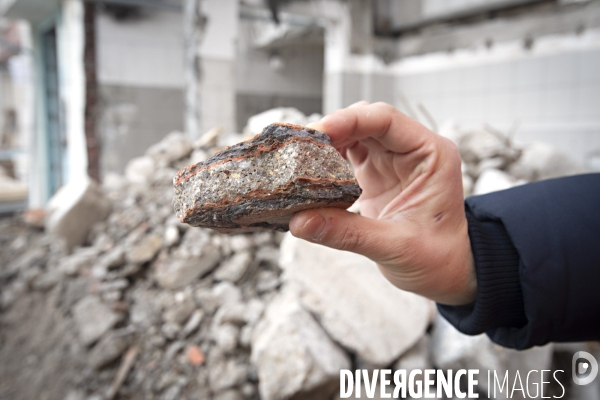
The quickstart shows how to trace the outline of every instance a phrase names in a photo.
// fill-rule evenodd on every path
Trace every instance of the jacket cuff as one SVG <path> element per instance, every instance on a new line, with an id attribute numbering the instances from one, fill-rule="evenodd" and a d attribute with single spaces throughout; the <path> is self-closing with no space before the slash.
<path id="1" fill-rule="evenodd" d="M 524 326 L 527 322 L 525 314 L 519 271 L 519 255 L 511 241 L 505 228 L 501 222 L 493 220 L 480 221 L 473 216 L 467 208 L 468 232 L 474 259 L 478 286 L 476 300 L 472 303 L 461 306 L 451 306 L 438 304 L 438 311 L 463 334 L 475 335 L 490 331 L 495 328 L 519 328 Z"/>

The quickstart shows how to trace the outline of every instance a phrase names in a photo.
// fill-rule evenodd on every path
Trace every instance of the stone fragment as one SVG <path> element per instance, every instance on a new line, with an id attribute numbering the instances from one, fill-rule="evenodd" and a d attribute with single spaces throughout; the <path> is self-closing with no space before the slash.
<path id="1" fill-rule="evenodd" d="M 161 237 L 156 234 L 150 234 L 144 238 L 127 250 L 126 257 L 127 261 L 134 264 L 142 264 L 152 260 L 156 254 L 162 246 L 162 241 Z"/>
<path id="2" fill-rule="evenodd" d="M 302 303 L 318 316 L 320 323 L 332 338 L 374 366 L 383 366 L 391 364 L 404 352 L 414 345 L 424 333 L 430 321 L 430 301 L 417 295 L 398 289 L 385 279 L 374 263 L 366 258 L 353 253 L 335 250 L 301 240 L 288 234 L 282 243 L 280 264 L 284 271 L 283 276 L 284 283 L 299 285 L 302 289 Z"/>
<path id="3" fill-rule="evenodd" d="M 187 136 L 180 132 L 175 131 L 169 134 L 159 142 L 147 149 L 146 154 L 154 159 L 156 163 L 159 167 L 165 167 L 172 163 L 189 155 L 192 151 L 192 144 L 190 140 Z"/>
<path id="4" fill-rule="evenodd" d="M 128 332 L 122 331 L 121 332 L 115 331 L 100 340 L 92 349 L 89 355 L 88 362 L 92 368 L 98 370 L 120 357 L 127 348 L 129 344 Z"/>
<path id="5" fill-rule="evenodd" d="M 129 281 L 125 279 L 118 279 L 116 280 L 102 283 L 100 286 L 99 291 L 102 292 L 108 292 L 122 290 L 128 287 L 129 285 Z"/>
<path id="6" fill-rule="evenodd" d="M 228 282 L 221 282 L 213 287 L 212 293 L 216 298 L 219 306 L 227 304 L 239 303 L 242 299 L 242 294 L 239 288 Z"/>
<path id="7" fill-rule="evenodd" d="M 13 277 L 21 272 L 33 267 L 41 267 L 46 263 L 47 252 L 40 248 L 32 249 L 24 253 L 15 260 L 11 262 L 0 270 L 0 279 L 7 279 Z M 70 256 L 65 259 L 68 260 L 73 256 Z"/>
<path id="8" fill-rule="evenodd" d="M 199 366 L 203 364 L 205 360 L 205 356 L 204 355 L 198 346 L 192 345 L 187 348 L 186 353 L 186 357 L 189 363 L 194 366 Z"/>
<path id="9" fill-rule="evenodd" d="M 273 237 L 272 232 L 266 231 L 262 232 L 259 232 L 253 235 L 253 240 L 255 245 L 259 247 L 262 246 L 267 245 L 272 243 L 273 239 Z"/>
<path id="10" fill-rule="evenodd" d="M 141 184 L 147 183 L 151 180 L 152 174 L 156 171 L 156 167 L 155 162 L 153 158 L 149 156 L 141 156 L 133 159 L 129 161 L 125 169 L 125 175 L 128 181 L 132 183 Z"/>
<path id="11" fill-rule="evenodd" d="M 529 390 L 534 394 L 541 382 L 539 374 L 531 374 L 529 382 L 525 382 L 528 372 L 532 370 L 551 370 L 553 348 L 553 344 L 521 351 L 505 348 L 495 344 L 484 334 L 476 336 L 468 336 L 459 332 L 442 317 L 438 315 L 434 322 L 431 340 L 431 352 L 433 364 L 438 368 L 445 370 L 450 369 L 455 371 L 461 368 L 480 369 L 480 376 L 487 377 L 488 371 L 495 372 L 499 377 L 503 377 L 508 370 L 509 374 L 509 382 L 513 383 L 517 370 L 523 379 L 523 385 L 529 384 Z M 479 380 L 481 393 L 487 392 L 487 378 Z"/>
<path id="12" fill-rule="evenodd" d="M 424 370 L 432 367 L 430 352 L 430 336 L 425 335 L 412 347 L 406 351 L 394 365 L 394 370 L 405 370 L 409 371 L 416 370 Z"/>
<path id="13" fill-rule="evenodd" d="M 584 167 L 570 158 L 562 152 L 548 144 L 542 143 L 532 143 L 524 148 L 520 159 L 509 168 L 509 172 L 515 177 L 529 181 L 535 181 L 570 175 L 578 174 L 586 172 Z"/>
<path id="14" fill-rule="evenodd" d="M 157 281 L 162 287 L 170 289 L 175 289 L 183 287 L 189 284 L 202 275 L 213 269 L 217 264 L 220 258 L 220 253 L 218 249 L 212 246 L 208 245 L 203 248 L 203 253 L 199 258 L 176 259 L 160 265 L 156 272 L 156 277 Z"/>
<path id="15" fill-rule="evenodd" d="M 181 332 L 184 338 L 188 336 L 195 331 L 200 325 L 204 316 L 204 312 L 201 310 L 195 310 L 189 318 Z"/>
<path id="16" fill-rule="evenodd" d="M 476 164 L 485 159 L 498 158 L 506 160 L 514 160 L 520 155 L 518 150 L 510 146 L 508 139 L 501 134 L 484 129 L 480 129 L 464 133 L 458 140 L 458 145 L 462 159 L 466 162 Z"/>
<path id="17" fill-rule="evenodd" d="M 275 290 L 281 283 L 279 278 L 275 272 L 270 270 L 260 270 L 257 277 L 256 290 L 260 293 L 269 292 L 267 291 Z"/>
<path id="18" fill-rule="evenodd" d="M 244 398 L 238 391 L 230 389 L 231 390 L 226 390 L 222 392 L 216 394 L 213 399 L 216 400 L 243 400 Z"/>
<path id="19" fill-rule="evenodd" d="M 233 252 L 239 252 L 250 249 L 253 245 L 253 240 L 247 235 L 233 235 L 228 238 L 230 247 Z"/>
<path id="20" fill-rule="evenodd" d="M 241 302 L 236 303 L 228 303 L 221 306 L 216 313 L 214 319 L 215 323 L 219 324 L 226 323 L 230 323 L 238 325 L 243 325 L 246 321 L 245 315 L 247 311 L 249 304 L 245 304 Z"/>
<path id="21" fill-rule="evenodd" d="M 61 273 L 68 276 L 73 276 L 77 274 L 86 268 L 90 268 L 94 262 L 97 258 L 99 253 L 97 249 L 92 247 L 86 247 L 84 248 L 77 248 L 72 254 L 68 256 L 60 263 L 58 268 Z"/>
<path id="22" fill-rule="evenodd" d="M 271 246 L 261 246 L 257 251 L 255 257 L 257 261 L 261 262 L 265 262 L 269 264 L 277 266 L 279 261 L 280 255 L 279 247 Z"/>
<path id="23" fill-rule="evenodd" d="M 350 166 L 332 146 L 329 137 L 321 132 L 295 125 L 272 124 L 252 140 L 236 144 L 216 154 L 205 162 L 187 167 L 178 172 L 174 179 L 175 194 L 174 205 L 177 217 L 183 222 L 196 226 L 208 227 L 226 233 L 272 230 L 287 231 L 290 218 L 296 212 L 312 208 L 331 207 L 347 208 L 353 204 L 361 192 Z"/>
<path id="24" fill-rule="evenodd" d="M 339 384 L 339 370 L 350 368 L 350 362 L 344 351 L 334 343 L 307 311 L 303 309 L 293 293 L 288 292 L 281 294 L 270 303 L 262 320 L 258 323 L 252 344 L 251 362 L 258 368 L 260 398 L 266 400 L 275 400 L 292 398 L 329 399 Z"/>
<path id="25" fill-rule="evenodd" d="M 214 277 L 218 280 L 227 280 L 235 283 L 243 277 L 252 261 L 252 255 L 248 250 L 243 252 L 237 253 L 229 259 L 223 262 L 215 272 Z"/>
<path id="26" fill-rule="evenodd" d="M 126 252 L 124 246 L 117 246 L 104 255 L 100 262 L 104 266 L 108 269 L 118 268 L 124 265 L 126 261 Z"/>
<path id="27" fill-rule="evenodd" d="M 169 322 L 167 322 L 161 326 L 161 331 L 165 337 L 171 340 L 175 339 L 178 335 L 180 331 L 180 326 L 177 324 Z"/>
<path id="28" fill-rule="evenodd" d="M 179 230 L 176 226 L 172 225 L 166 227 L 164 234 L 164 241 L 166 245 L 170 247 L 178 243 L 180 238 L 180 235 Z"/>
<path id="29" fill-rule="evenodd" d="M 163 315 L 163 319 L 167 322 L 173 323 L 181 325 L 188 319 L 195 309 L 195 304 L 191 298 L 187 298 L 182 301 L 171 305 L 164 311 Z"/>
<path id="30" fill-rule="evenodd" d="M 209 157 L 209 154 L 205 151 L 201 149 L 198 149 L 193 151 L 190 157 L 190 163 L 195 164 L 206 161 Z"/>
<path id="31" fill-rule="evenodd" d="M 156 301 L 157 297 L 157 293 L 152 291 L 145 290 L 144 288 L 138 288 L 132 292 L 132 305 L 130 311 L 130 318 L 131 322 L 141 327 L 146 328 L 152 325 L 157 324 L 160 320 L 160 309 Z"/>
<path id="32" fill-rule="evenodd" d="M 234 360 L 228 360 L 215 363 L 215 365 L 209 370 L 209 382 L 211 390 L 217 392 L 237 386 L 245 382 L 248 374 L 248 366 L 238 363 Z"/>
<path id="33" fill-rule="evenodd" d="M 224 324 L 213 327 L 212 333 L 212 337 L 216 344 L 220 349 L 226 353 L 233 352 L 237 346 L 239 337 L 239 327 L 229 323 L 224 323 Z"/>
<path id="34" fill-rule="evenodd" d="M 61 187 L 48 203 L 46 225 L 46 231 L 59 240 L 67 251 L 71 251 L 75 246 L 82 245 L 85 241 L 89 230 L 96 222 L 103 221 L 108 215 L 110 211 L 110 201 L 106 199 L 100 186 L 86 177 L 75 181 L 65 186 Z"/>
<path id="35" fill-rule="evenodd" d="M 81 342 L 85 345 L 89 345 L 96 341 L 106 332 L 122 319 L 122 315 L 112 312 L 97 296 L 86 296 L 74 305 L 73 309 L 73 313 Z"/>
<path id="36" fill-rule="evenodd" d="M 475 184 L 473 190 L 473 195 L 480 195 L 511 188 L 515 185 L 514 180 L 509 175 L 502 171 L 495 169 L 487 169 L 480 175 Z"/>

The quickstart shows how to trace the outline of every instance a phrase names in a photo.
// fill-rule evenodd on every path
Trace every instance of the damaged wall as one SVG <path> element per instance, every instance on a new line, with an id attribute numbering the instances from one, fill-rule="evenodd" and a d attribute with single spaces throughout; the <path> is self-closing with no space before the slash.
<path id="1" fill-rule="evenodd" d="M 374 8 L 364 0 L 355 0 L 346 4 L 328 2 L 338 13 L 323 13 L 330 21 L 327 25 L 324 104 L 325 114 L 360 100 L 388 102 L 422 120 L 427 120 L 422 113 L 417 111 L 419 102 L 425 106 L 438 127 L 450 118 L 468 126 L 488 123 L 506 132 L 518 125 L 515 138 L 521 142 L 544 141 L 559 146 L 572 156 L 589 164 L 600 149 L 600 116 L 597 111 L 600 89 L 600 34 L 597 28 L 600 18 L 600 3 L 592 0 L 583 5 L 542 4 L 538 7 L 480 20 L 427 27 L 394 37 L 379 37 L 374 35 L 372 12 Z"/>
<path id="2" fill-rule="evenodd" d="M 120 20 L 104 12 L 97 14 L 98 79 L 100 96 L 100 136 L 102 140 L 102 172 L 122 172 L 129 159 L 143 154 L 144 149 L 162 138 L 166 132 L 183 129 L 184 85 L 182 16 L 180 12 L 144 9 L 128 19 Z"/>
<path id="3" fill-rule="evenodd" d="M 319 27 L 299 27 L 283 20 L 282 25 L 278 26 L 268 19 L 258 20 L 243 17 L 240 22 L 240 31 L 238 43 L 237 92 L 236 98 L 237 118 L 237 128 L 240 132 L 249 117 L 256 114 L 275 107 L 294 107 L 306 114 L 322 113 L 323 74 L 324 64 L 323 30 Z M 303 33 L 297 33 L 304 36 L 300 42 L 293 42 L 295 30 L 306 29 Z"/>

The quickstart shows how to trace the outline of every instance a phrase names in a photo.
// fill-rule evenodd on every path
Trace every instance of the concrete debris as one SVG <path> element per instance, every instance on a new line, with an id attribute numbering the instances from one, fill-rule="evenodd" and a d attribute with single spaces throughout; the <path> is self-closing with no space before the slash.
<path id="1" fill-rule="evenodd" d="M 503 376 L 509 371 L 513 380 L 517 370 L 523 377 L 531 370 L 549 370 L 551 366 L 553 349 L 552 344 L 523 351 L 512 350 L 496 345 L 488 339 L 486 335 L 472 336 L 467 336 L 460 333 L 438 314 L 434 324 L 431 340 L 431 353 L 433 357 L 433 364 L 439 368 L 456 370 L 462 368 L 480 369 L 480 376 L 487 376 L 488 371 L 495 372 L 499 376 Z M 531 379 L 528 380 L 529 388 L 532 394 L 541 384 L 541 376 L 532 374 Z M 479 384 L 483 392 L 487 392 L 487 379 L 482 379 Z"/>
<path id="2" fill-rule="evenodd" d="M 175 289 L 183 287 L 191 283 L 205 273 L 209 272 L 216 266 L 220 259 L 220 254 L 219 250 L 209 245 L 205 247 L 203 255 L 199 258 L 179 259 L 173 260 L 168 263 L 162 263 L 157 267 L 156 276 L 157 282 L 164 288 L 171 289 Z"/>
<path id="3" fill-rule="evenodd" d="M 516 144 L 510 136 L 487 126 L 480 129 L 463 129 L 454 122 L 449 122 L 441 126 L 440 134 L 452 140 L 458 146 L 463 162 L 463 190 L 465 196 L 484 194 L 509 188 L 519 184 L 557 177 L 585 173 L 586 169 L 559 150 L 545 143 L 534 143 L 523 146 Z"/>
<path id="4" fill-rule="evenodd" d="M 77 303 L 73 308 L 73 313 L 81 342 L 85 345 L 89 345 L 93 343 L 114 326 L 118 322 L 122 319 L 122 316 L 114 312 L 108 307 L 96 296 L 86 296 Z"/>
<path id="5" fill-rule="evenodd" d="M 156 254 L 161 248 L 163 244 L 161 237 L 155 234 L 152 234 L 145 237 L 139 242 L 128 249 L 126 254 L 126 258 L 129 263 L 138 264 L 142 264 L 147 262 L 153 259 Z"/>
<path id="6" fill-rule="evenodd" d="M 155 171 L 155 162 L 153 158 L 149 156 L 143 156 L 132 159 L 127 165 L 125 169 L 125 175 L 127 179 L 130 183 L 144 184 L 150 182 L 152 176 Z"/>
<path id="7" fill-rule="evenodd" d="M 361 192 L 350 166 L 332 145 L 329 137 L 321 132 L 295 125 L 281 124 L 272 124 L 250 141 L 244 141 L 215 154 L 205 162 L 189 166 L 179 171 L 173 180 L 175 191 L 173 203 L 177 216 L 180 220 L 193 226 L 208 227 L 224 233 L 239 233 L 266 230 L 287 231 L 290 218 L 296 212 L 308 209 L 326 207 L 348 208 L 357 200 Z"/>
<path id="8" fill-rule="evenodd" d="M 479 177 L 473 188 L 473 195 L 480 195 L 511 188 L 515 185 L 515 183 L 511 176 L 501 170 L 495 169 L 486 169 Z"/>
<path id="9" fill-rule="evenodd" d="M 146 154 L 154 159 L 158 167 L 167 167 L 172 163 L 188 156 L 192 151 L 192 144 L 189 138 L 181 132 L 173 132 L 169 134 L 162 140 L 149 148 L 146 152 Z"/>
<path id="10" fill-rule="evenodd" d="M 258 326 L 252 344 L 252 362 L 257 366 L 259 381 L 259 391 L 262 399 L 269 400 L 289 399 L 295 396 L 316 399 L 329 399 L 339 384 L 339 370 L 350 368 L 350 360 L 344 351 L 332 341 L 310 314 L 300 304 L 299 299 L 290 291 L 272 301 L 266 311 L 265 316 Z"/>
<path id="11" fill-rule="evenodd" d="M 98 370 L 119 358 L 129 346 L 129 332 L 125 331 L 125 332 L 114 331 L 100 340 L 92 349 L 89 355 L 89 365 L 94 369 Z"/>
<path id="12" fill-rule="evenodd" d="M 253 259 L 252 255 L 249 251 L 245 251 L 236 254 L 232 257 L 221 264 L 215 273 L 215 278 L 218 280 L 227 280 L 235 283 L 241 279 L 244 275 Z"/>
<path id="13" fill-rule="evenodd" d="M 46 214 L 47 216 L 45 228 L 49 233 L 57 238 L 68 252 L 85 242 L 87 234 L 92 225 L 105 219 L 110 211 L 110 203 L 105 197 L 101 188 L 89 178 L 84 178 L 61 188 L 57 192 L 49 202 Z"/>
<path id="14" fill-rule="evenodd" d="M 584 167 L 570 158 L 560 151 L 549 144 L 541 143 L 533 143 L 524 147 L 521 158 L 517 161 L 509 168 L 509 172 L 518 179 L 523 179 L 529 181 L 534 181 L 554 178 L 562 176 L 580 174 L 586 172 Z"/>
<path id="15" fill-rule="evenodd" d="M 280 264 L 284 271 L 283 279 L 285 283 L 295 284 L 302 288 L 301 295 L 304 304 L 317 315 L 322 326 L 332 338 L 374 366 L 382 367 L 391 363 L 417 342 L 423 335 L 429 323 L 430 302 L 422 297 L 397 289 L 383 277 L 374 263 L 366 258 L 352 253 L 337 251 L 301 240 L 288 235 L 282 244 L 282 258 Z"/>
<path id="16" fill-rule="evenodd" d="M 267 231 L 226 235 L 181 223 L 173 214 L 173 176 L 184 166 L 207 160 L 222 144 L 240 140 L 241 135 L 217 130 L 192 145 L 183 135 L 174 132 L 126 167 L 126 177 L 108 173 L 101 188 L 89 181 L 67 187 L 57 194 L 46 212 L 36 213 L 37 222 L 24 222 L 21 217 L 0 218 L 0 355 L 15 362 L 0 363 L 0 385 L 0 398 L 20 398 L 14 393 L 27 393 L 21 397 L 81 400 L 123 398 L 235 400 L 242 399 L 337 399 L 340 369 L 369 369 L 381 366 L 394 369 L 456 368 L 511 370 L 549 369 L 550 362 L 559 362 L 550 346 L 520 353 L 497 348 L 485 336 L 469 337 L 460 334 L 436 315 L 431 302 L 392 287 L 367 259 L 344 252 L 334 251 L 292 238 L 289 234 Z M 487 192 L 533 180 L 580 172 L 580 167 L 555 150 L 544 145 L 519 146 L 492 129 L 466 130 L 446 124 L 441 131 L 455 140 L 465 158 L 462 171 L 464 195 Z M 310 118 L 293 111 L 275 110 L 254 120 L 247 132 L 278 121 L 306 124 Z M 46 214 L 46 233 L 38 224 Z"/>

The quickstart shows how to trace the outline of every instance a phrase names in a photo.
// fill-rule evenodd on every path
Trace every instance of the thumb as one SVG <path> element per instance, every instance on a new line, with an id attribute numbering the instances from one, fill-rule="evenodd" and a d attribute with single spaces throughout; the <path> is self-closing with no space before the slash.
<path id="1" fill-rule="evenodd" d="M 349 251 L 363 255 L 375 261 L 382 260 L 389 260 L 391 254 L 390 252 L 389 243 L 395 241 L 393 235 L 399 231 L 397 225 L 387 221 L 377 220 L 369 218 L 337 208 L 324 208 L 298 212 L 291 220 L 289 225 L 291 233 L 296 237 L 327 246 L 335 249 Z"/>

